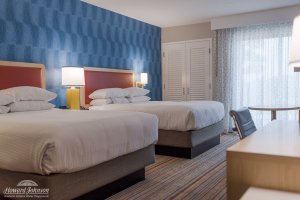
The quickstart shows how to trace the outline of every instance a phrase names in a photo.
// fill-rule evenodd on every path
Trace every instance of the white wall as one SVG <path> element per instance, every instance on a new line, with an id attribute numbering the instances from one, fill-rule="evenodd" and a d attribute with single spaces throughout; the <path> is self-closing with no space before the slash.
<path id="1" fill-rule="evenodd" d="M 211 38 L 212 37 L 211 26 L 210 22 L 205 22 L 207 23 L 201 23 L 188 25 L 162 28 L 161 37 L 162 43 L 175 42 L 181 41 L 192 40 L 207 38 Z"/>
<path id="2" fill-rule="evenodd" d="M 300 5 L 298 6 L 294 6 L 282 8 L 274 9 L 263 11 L 254 12 L 241 14 L 219 17 L 211 19 L 211 28 L 212 30 L 228 28 L 238 27 L 250 25 L 254 25 L 268 23 L 285 21 L 290 20 L 292 20 L 295 16 L 300 15 Z"/>

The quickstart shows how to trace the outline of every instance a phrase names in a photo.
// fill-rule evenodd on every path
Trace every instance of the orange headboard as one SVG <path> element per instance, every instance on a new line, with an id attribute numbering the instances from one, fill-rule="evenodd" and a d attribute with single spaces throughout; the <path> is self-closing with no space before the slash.
<path id="1" fill-rule="evenodd" d="M 132 87 L 134 84 L 134 72 L 131 70 L 120 70 L 116 69 L 98 68 L 86 67 L 84 68 L 85 72 L 85 77 L 84 98 L 80 100 L 86 102 L 82 104 L 89 104 L 91 100 L 88 96 L 93 92 L 96 90 L 100 89 L 109 88 L 123 88 Z"/>
<path id="2" fill-rule="evenodd" d="M 11 87 L 24 86 L 31 86 L 45 88 L 45 68 L 43 64 L 30 63 L 16 62 L 4 61 L 0 61 L 0 90 L 2 89 L 6 89 Z"/>

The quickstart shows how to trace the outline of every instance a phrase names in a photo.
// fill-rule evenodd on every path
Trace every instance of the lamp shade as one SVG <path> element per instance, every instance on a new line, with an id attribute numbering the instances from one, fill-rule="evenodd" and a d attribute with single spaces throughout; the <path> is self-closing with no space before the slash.
<path id="1" fill-rule="evenodd" d="M 148 74 L 146 73 L 141 73 L 141 83 L 144 84 L 148 84 Z"/>
<path id="2" fill-rule="evenodd" d="M 294 19 L 293 27 L 292 38 L 292 43 L 291 56 L 290 65 L 296 68 L 300 68 L 300 15 Z"/>
<path id="3" fill-rule="evenodd" d="M 65 86 L 83 86 L 85 85 L 84 74 L 84 69 L 80 67 L 63 67 L 62 70 L 62 85 Z"/>

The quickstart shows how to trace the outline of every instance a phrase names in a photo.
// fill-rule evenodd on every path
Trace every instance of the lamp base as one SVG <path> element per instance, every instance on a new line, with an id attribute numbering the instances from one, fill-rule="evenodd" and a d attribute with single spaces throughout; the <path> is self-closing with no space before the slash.
<path id="1" fill-rule="evenodd" d="M 67 108 L 73 110 L 80 110 L 80 90 L 77 88 L 68 88 L 66 92 Z"/>

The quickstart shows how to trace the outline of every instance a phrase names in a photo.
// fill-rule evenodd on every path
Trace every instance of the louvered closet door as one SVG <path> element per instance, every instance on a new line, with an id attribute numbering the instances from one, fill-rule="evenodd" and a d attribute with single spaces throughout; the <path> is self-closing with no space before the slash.
<path id="1" fill-rule="evenodd" d="M 186 100 L 186 81 L 185 76 L 186 78 L 185 72 L 186 60 L 185 43 L 176 43 L 174 44 L 167 44 L 163 46 L 163 62 L 164 96 L 164 100 L 173 101 L 182 101 Z"/>
<path id="2" fill-rule="evenodd" d="M 186 58 L 187 76 L 188 74 L 187 81 L 187 100 L 211 100 L 211 86 L 210 81 L 211 83 L 210 66 L 210 40 L 205 41 L 187 42 L 186 45 Z"/>

